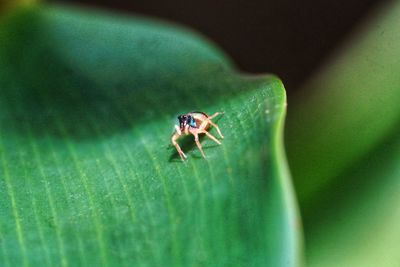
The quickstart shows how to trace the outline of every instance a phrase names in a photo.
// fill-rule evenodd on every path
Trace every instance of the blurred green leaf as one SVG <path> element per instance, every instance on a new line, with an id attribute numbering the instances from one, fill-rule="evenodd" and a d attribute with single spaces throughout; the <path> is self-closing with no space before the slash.
<path id="1" fill-rule="evenodd" d="M 15 8 L 17 7 L 31 5 L 40 2 L 40 0 L 0 0 L 0 16 L 1 14 L 1 13 L 5 13 L 6 11 L 10 11 L 10 12 Z"/>
<path id="2" fill-rule="evenodd" d="M 400 5 L 398 1 L 378 10 L 376 16 L 357 31 L 340 51 L 315 75 L 299 90 L 300 94 L 293 97 L 293 104 L 289 108 L 286 136 L 287 150 L 290 166 L 301 203 L 313 204 L 312 198 L 320 193 L 321 189 L 328 188 L 335 178 L 399 129 L 400 117 L 400 30 Z"/>
<path id="3" fill-rule="evenodd" d="M 354 34 L 341 51 L 332 58 L 305 86 L 289 110 L 286 136 L 289 162 L 299 196 L 302 215 L 304 222 L 308 266 L 323 267 L 337 266 L 346 267 L 370 267 L 374 266 L 387 267 L 400 266 L 400 230 L 399 226 L 400 212 L 398 205 L 400 198 L 400 135 L 400 30 L 400 2 L 392 2 L 377 11 L 374 17 L 365 24 Z"/>
<path id="4" fill-rule="evenodd" d="M 322 191 L 318 202 L 305 218 L 307 245 L 307 254 L 308 266 L 314 267 L 332 267 L 336 266 L 351 267 L 392 267 L 399 266 L 400 260 L 400 229 L 399 225 L 400 217 L 400 131 L 385 142 L 364 158 L 360 163 L 356 164 L 344 174 L 338 177 L 336 182 L 327 189 Z"/>
<path id="5" fill-rule="evenodd" d="M 0 263 L 4 266 L 299 266 L 301 258 L 301 230 L 282 148 L 281 133 L 286 105 L 283 84 L 273 76 L 251 77 L 237 74 L 223 55 L 196 35 L 178 28 L 140 18 L 117 17 L 93 12 L 56 7 L 22 9 L 2 20 L 0 26 L 0 185 Z M 176 115 L 193 110 L 209 112 L 222 111 L 226 113 L 218 122 L 225 136 L 221 147 L 206 139 L 202 140 L 208 160 L 202 159 L 190 138 L 182 143 L 189 159 L 183 164 L 169 144 Z"/>

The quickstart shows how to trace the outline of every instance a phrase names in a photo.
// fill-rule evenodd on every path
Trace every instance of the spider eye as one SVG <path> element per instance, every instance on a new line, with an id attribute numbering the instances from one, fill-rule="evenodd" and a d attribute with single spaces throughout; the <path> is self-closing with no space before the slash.
<path id="1" fill-rule="evenodd" d="M 181 128 L 185 127 L 185 126 L 187 123 L 187 116 L 185 115 L 179 115 L 178 117 L 179 123 Z"/>

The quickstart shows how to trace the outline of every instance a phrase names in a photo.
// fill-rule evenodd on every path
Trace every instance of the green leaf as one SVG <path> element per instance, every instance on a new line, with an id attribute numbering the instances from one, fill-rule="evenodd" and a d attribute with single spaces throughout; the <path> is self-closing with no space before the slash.
<path id="1" fill-rule="evenodd" d="M 60 7 L 24 8 L 2 20 L 0 26 L 0 193 L 0 262 L 5 266 L 297 266 L 301 260 L 301 229 L 283 151 L 281 134 L 286 104 L 283 84 L 274 76 L 249 77 L 233 71 L 230 61 L 216 49 L 186 30 L 141 18 L 130 18 Z M 177 114 L 198 110 L 210 113 L 223 110 L 226 114 L 216 120 L 225 136 L 222 147 L 205 138 L 201 140 L 208 160 L 202 159 L 191 138 L 180 141 L 189 161 L 182 163 L 169 142 Z"/>
<path id="2" fill-rule="evenodd" d="M 22 6 L 26 6 L 34 4 L 40 1 L 41 0 L 1 0 L 0 3 L 0 15 L 5 12 L 11 12 L 14 8 Z"/>
<path id="3" fill-rule="evenodd" d="M 371 267 L 375 266 L 386 267 L 398 266 L 400 261 L 400 210 L 398 206 L 400 199 L 400 130 L 400 35 L 399 28 L 400 2 L 390 2 L 375 12 L 375 16 L 362 26 L 335 56 L 305 86 L 302 91 L 303 96 L 296 99 L 297 103 L 289 108 L 287 139 L 289 161 L 299 197 L 304 222 L 306 245 L 306 257 L 309 267 Z"/>
<path id="4" fill-rule="evenodd" d="M 287 136 L 286 140 L 290 165 L 301 204 L 312 206 L 315 202 L 312 198 L 328 187 L 341 174 L 399 129 L 400 117 L 400 60 L 400 33 L 399 29 L 400 3 L 396 2 L 386 5 L 378 10 L 373 18 L 362 26 L 332 58 L 325 67 L 320 69 L 300 90 L 301 94 L 293 97 L 293 103 L 290 107 L 288 115 Z"/>
<path id="5" fill-rule="evenodd" d="M 307 258 L 308 266 L 314 267 L 332 267 L 336 266 L 351 267 L 373 267 L 377 266 L 388 267 L 397 266 L 400 261 L 400 229 L 399 225 L 400 217 L 400 210 L 399 206 L 400 198 L 400 132 L 398 132 L 365 157 L 345 173 L 337 178 L 337 182 L 331 185 L 328 190 L 323 190 L 314 209 L 314 213 L 309 212 L 305 217 L 307 245 Z"/>

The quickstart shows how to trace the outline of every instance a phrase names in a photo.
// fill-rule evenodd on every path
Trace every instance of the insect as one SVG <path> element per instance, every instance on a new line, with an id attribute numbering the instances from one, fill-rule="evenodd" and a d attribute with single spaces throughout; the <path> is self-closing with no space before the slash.
<path id="1" fill-rule="evenodd" d="M 192 112 L 178 116 L 179 125 L 175 125 L 175 131 L 170 139 L 172 143 L 175 147 L 181 158 L 183 162 L 187 157 L 182 150 L 177 142 L 177 138 L 191 134 L 194 136 L 195 142 L 201 153 L 204 159 L 205 155 L 199 140 L 199 134 L 204 134 L 212 140 L 221 146 L 221 142 L 212 135 L 207 131 L 211 126 L 215 127 L 217 131 L 221 138 L 224 138 L 217 124 L 216 124 L 211 120 L 219 115 L 223 114 L 223 112 L 217 112 L 210 116 L 203 112 L 196 111 Z"/>

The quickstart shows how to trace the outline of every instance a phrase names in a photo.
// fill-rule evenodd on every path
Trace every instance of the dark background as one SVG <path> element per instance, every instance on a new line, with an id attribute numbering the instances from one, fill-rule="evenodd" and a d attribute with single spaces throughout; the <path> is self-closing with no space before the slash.
<path id="1" fill-rule="evenodd" d="M 117 10 L 127 13 L 147 15 L 173 21 L 190 27 L 202 33 L 215 42 L 232 57 L 237 66 L 243 71 L 254 73 L 275 73 L 281 77 L 289 94 L 299 88 L 302 83 L 346 37 L 350 34 L 352 29 L 375 7 L 384 1 L 368 0 L 343 0 L 339 1 L 307 0 L 298 1 L 282 0 L 206 0 L 199 1 L 181 0 L 138 0 L 134 1 L 110 0 L 57 0 L 58 2 L 82 4 L 86 6 L 94 6 L 98 8 Z"/>

